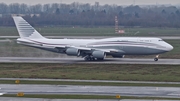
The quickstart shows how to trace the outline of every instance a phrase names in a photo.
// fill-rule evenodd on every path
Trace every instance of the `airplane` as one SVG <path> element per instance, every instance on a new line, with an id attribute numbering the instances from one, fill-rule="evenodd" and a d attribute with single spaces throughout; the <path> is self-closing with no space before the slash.
<path id="1" fill-rule="evenodd" d="M 53 52 L 58 53 L 66 54 L 70 56 L 75 56 L 84 58 L 84 60 L 89 61 L 104 60 L 108 54 L 115 58 L 124 58 L 125 55 L 156 55 L 156 56 L 153 61 L 158 61 L 159 54 L 160 54 L 171 51 L 173 48 L 173 46 L 164 41 L 160 38 L 146 37 L 117 37 L 113 38 L 97 39 L 49 39 L 44 37 L 36 30 L 25 20 L 22 17 L 18 16 L 14 16 L 13 18 L 18 32 L 20 36 L 21 37 L 17 39 L 17 43 L 20 44 L 28 46 L 45 50 Z"/>

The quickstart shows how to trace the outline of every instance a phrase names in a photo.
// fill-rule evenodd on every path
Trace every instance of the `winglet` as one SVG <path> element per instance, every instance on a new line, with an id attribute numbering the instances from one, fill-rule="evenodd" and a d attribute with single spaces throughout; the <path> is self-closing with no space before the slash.
<path id="1" fill-rule="evenodd" d="M 34 38 L 38 39 L 37 38 L 41 39 L 44 38 L 41 34 L 34 29 L 30 24 L 21 17 L 19 16 L 14 16 L 13 18 L 17 29 L 19 34 L 21 38 L 27 38 L 36 39 Z"/>

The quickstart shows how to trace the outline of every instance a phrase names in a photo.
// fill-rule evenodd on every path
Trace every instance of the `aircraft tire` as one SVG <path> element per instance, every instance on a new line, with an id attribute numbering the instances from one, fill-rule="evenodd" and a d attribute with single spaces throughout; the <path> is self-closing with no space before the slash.
<path id="1" fill-rule="evenodd" d="M 154 61 L 158 61 L 158 58 L 154 58 Z"/>
<path id="2" fill-rule="evenodd" d="M 98 61 L 100 61 L 104 60 L 104 58 L 97 58 Z"/>

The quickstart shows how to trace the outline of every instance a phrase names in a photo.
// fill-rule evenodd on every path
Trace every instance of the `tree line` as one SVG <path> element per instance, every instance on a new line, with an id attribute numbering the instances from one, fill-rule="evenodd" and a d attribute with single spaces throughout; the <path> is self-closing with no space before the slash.
<path id="1" fill-rule="evenodd" d="M 0 15 L 1 13 L 0 22 L 0 26 L 14 26 L 14 23 L 10 14 L 23 15 L 25 19 L 29 21 L 33 26 L 57 26 L 61 25 L 66 26 L 114 26 L 114 20 L 115 16 L 117 16 L 119 21 L 119 25 L 122 26 L 132 27 L 136 26 L 145 27 L 172 27 L 179 28 L 180 26 L 180 8 L 173 6 L 156 6 L 158 5 L 150 6 L 143 6 L 133 5 L 125 6 L 111 5 L 105 4 L 107 5 L 101 5 L 97 2 L 93 5 L 86 3 L 88 4 L 77 3 L 79 2 L 73 2 L 75 3 L 67 4 L 60 3 L 46 4 L 42 5 L 42 4 L 31 5 L 15 3 L 11 4 L 8 5 L 4 3 L 0 3 Z"/>

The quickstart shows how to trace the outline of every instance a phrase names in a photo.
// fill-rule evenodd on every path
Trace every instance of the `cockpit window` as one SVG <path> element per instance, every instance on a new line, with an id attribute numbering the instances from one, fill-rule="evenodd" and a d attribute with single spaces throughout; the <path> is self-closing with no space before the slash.
<path id="1" fill-rule="evenodd" d="M 164 40 L 160 40 L 158 41 L 162 41 Z"/>

